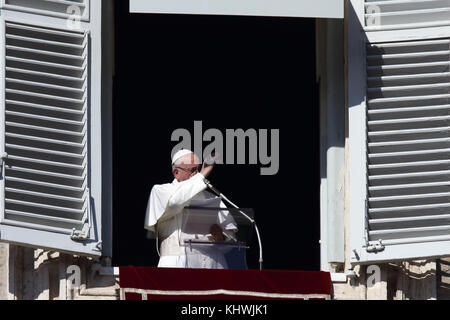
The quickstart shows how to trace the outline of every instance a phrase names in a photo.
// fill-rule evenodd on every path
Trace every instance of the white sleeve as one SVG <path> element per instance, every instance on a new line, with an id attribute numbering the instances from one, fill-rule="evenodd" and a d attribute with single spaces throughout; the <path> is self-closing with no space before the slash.
<path id="1" fill-rule="evenodd" d="M 206 185 L 204 182 L 204 175 L 198 173 L 189 179 L 179 183 L 177 185 L 174 189 L 170 187 L 159 185 L 152 188 L 147 207 L 144 227 L 151 232 L 155 232 L 155 227 L 157 221 L 169 219 L 179 213 L 189 201 L 191 199 L 200 192 L 206 189 Z"/>
<path id="2" fill-rule="evenodd" d="M 166 186 L 162 185 L 155 185 L 152 189 L 148 200 L 145 219 L 144 227 L 151 232 L 155 233 L 155 226 L 158 220 L 163 214 L 165 210 L 167 203 L 171 193 Z M 150 235 L 153 237 L 155 235 Z"/>
<path id="3" fill-rule="evenodd" d="M 187 180 L 180 182 L 169 198 L 165 207 L 165 211 L 162 216 L 161 219 L 165 220 L 174 216 L 183 210 L 183 208 L 187 205 L 189 201 L 199 193 L 203 191 L 207 188 L 206 184 L 204 182 L 204 176 L 198 172 L 197 174 Z"/>
<path id="4" fill-rule="evenodd" d="M 222 210 L 220 211 L 219 212 L 219 223 L 223 230 L 230 230 L 237 231 L 238 227 L 236 222 L 229 210 Z M 227 208 L 227 206 L 221 200 L 220 204 L 220 208 Z"/>

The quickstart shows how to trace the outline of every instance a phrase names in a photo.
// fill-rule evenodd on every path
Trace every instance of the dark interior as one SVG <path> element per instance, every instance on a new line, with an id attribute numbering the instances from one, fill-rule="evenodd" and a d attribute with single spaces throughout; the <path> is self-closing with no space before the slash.
<path id="1" fill-rule="evenodd" d="M 194 120 L 203 120 L 203 129 L 216 128 L 225 133 L 225 129 L 280 129 L 280 167 L 277 175 L 260 176 L 260 165 L 217 165 L 210 177 L 211 183 L 241 207 L 254 208 L 256 221 L 262 236 L 265 269 L 320 270 L 319 239 L 320 235 L 319 212 L 319 112 L 318 91 L 315 79 L 315 19 L 293 18 L 138 14 L 129 14 L 128 1 L 115 0 L 115 57 L 113 147 L 114 156 L 113 199 L 113 265 L 156 266 L 158 261 L 154 240 L 147 239 L 143 226 L 146 206 L 151 187 L 155 184 L 171 182 L 170 152 L 177 143 L 170 140 L 172 132 L 178 128 L 185 128 L 193 132 Z M 255 236 L 247 255 L 248 268 L 258 269 L 258 246 Z"/>

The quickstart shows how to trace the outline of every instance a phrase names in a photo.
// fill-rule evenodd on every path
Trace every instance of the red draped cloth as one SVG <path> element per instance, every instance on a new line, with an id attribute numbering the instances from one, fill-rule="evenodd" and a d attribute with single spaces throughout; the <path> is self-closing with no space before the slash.
<path id="1" fill-rule="evenodd" d="M 318 299 L 330 299 L 331 293 L 331 280 L 329 272 L 272 270 L 239 270 L 205 269 L 163 268 L 125 266 L 119 268 L 119 281 L 121 292 L 121 299 L 130 300 L 220 300 L 224 299 L 228 300 L 287 299 L 305 300 Z"/>

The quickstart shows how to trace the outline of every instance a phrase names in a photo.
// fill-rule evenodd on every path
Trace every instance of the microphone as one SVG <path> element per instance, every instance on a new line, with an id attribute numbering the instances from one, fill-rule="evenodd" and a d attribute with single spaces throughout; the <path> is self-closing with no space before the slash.
<path id="1" fill-rule="evenodd" d="M 222 197 L 222 195 L 220 191 L 213 186 L 211 184 L 208 179 L 207 181 L 205 178 L 205 183 L 210 190 L 214 192 L 217 196 Z"/>

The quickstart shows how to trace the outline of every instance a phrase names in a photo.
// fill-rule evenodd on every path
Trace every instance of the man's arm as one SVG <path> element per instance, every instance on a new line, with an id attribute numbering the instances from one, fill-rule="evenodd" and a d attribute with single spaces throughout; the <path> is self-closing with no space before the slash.
<path id="1" fill-rule="evenodd" d="M 197 194 L 205 189 L 207 185 L 203 182 L 203 178 L 201 174 L 197 174 L 189 179 L 180 183 L 174 188 L 172 184 L 160 185 L 156 185 L 152 188 L 147 207 L 144 227 L 149 230 L 154 232 L 154 225 L 159 221 L 168 219 L 178 214 L 189 201 L 191 199 Z"/>
<path id="2" fill-rule="evenodd" d="M 169 198 L 166 207 L 166 212 L 163 214 L 164 218 L 168 218 L 179 213 L 190 200 L 199 193 L 207 188 L 206 184 L 204 182 L 204 177 L 201 173 L 197 173 L 197 174 L 185 181 L 179 183 L 176 188 L 172 194 Z"/>
<path id="3" fill-rule="evenodd" d="M 174 190 L 170 184 L 164 187 L 154 187 L 151 192 L 148 203 L 145 222 L 145 228 L 154 232 L 154 226 L 158 220 L 164 220 L 173 217 L 181 211 L 190 199 L 200 192 L 206 189 L 206 185 L 203 180 L 209 175 L 215 163 L 209 164 L 203 163 L 201 172 L 193 175 L 190 179 L 180 182 Z"/>
<path id="4" fill-rule="evenodd" d="M 212 170 L 216 162 L 208 163 L 208 161 L 204 161 L 202 165 L 201 171 L 193 176 L 187 180 L 179 183 L 176 189 L 170 197 L 167 204 L 166 211 L 164 215 L 166 219 L 166 217 L 171 217 L 175 215 L 180 212 L 190 199 L 191 199 L 200 192 L 205 190 L 207 187 L 204 181 L 208 177 Z"/>

